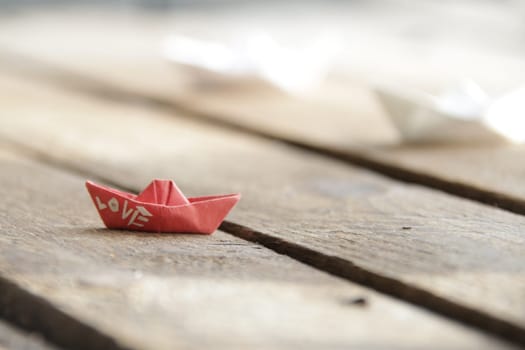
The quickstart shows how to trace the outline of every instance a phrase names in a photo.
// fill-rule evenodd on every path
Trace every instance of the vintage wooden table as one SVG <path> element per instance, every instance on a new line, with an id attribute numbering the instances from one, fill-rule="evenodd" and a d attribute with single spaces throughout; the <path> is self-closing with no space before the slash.
<path id="1" fill-rule="evenodd" d="M 6 15 L 0 23 L 0 344 L 0 349 L 509 349 L 525 346 L 525 151 L 522 146 L 394 146 L 398 137 L 364 83 L 358 80 L 334 83 L 309 100 L 284 95 L 266 87 L 216 88 L 194 83 L 191 76 L 165 62 L 155 51 L 156 40 L 177 25 L 191 27 L 204 19 L 187 15 L 108 14 L 100 11 L 36 11 Z M 171 178 L 189 195 L 240 192 L 244 197 L 213 236 L 135 233 L 105 230 L 83 186 L 86 178 L 137 193 L 153 178 Z M 429 86 L 440 80 L 438 74 L 425 76 Z"/>

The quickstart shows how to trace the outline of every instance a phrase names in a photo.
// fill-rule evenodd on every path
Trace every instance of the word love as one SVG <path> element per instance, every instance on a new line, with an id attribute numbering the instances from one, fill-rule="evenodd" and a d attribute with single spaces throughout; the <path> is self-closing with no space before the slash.
<path id="1" fill-rule="evenodd" d="M 121 215 L 122 220 L 126 220 L 129 218 L 127 225 L 130 226 L 134 225 L 135 226 L 141 227 L 145 226 L 139 222 L 149 222 L 149 217 L 153 216 L 145 207 L 141 206 L 136 206 L 136 208 L 128 208 L 128 201 L 124 200 L 122 208 Z M 98 209 L 100 212 L 107 209 L 115 213 L 118 213 L 121 207 L 119 201 L 114 197 L 110 199 L 107 203 L 102 202 L 98 196 L 95 197 Z"/>

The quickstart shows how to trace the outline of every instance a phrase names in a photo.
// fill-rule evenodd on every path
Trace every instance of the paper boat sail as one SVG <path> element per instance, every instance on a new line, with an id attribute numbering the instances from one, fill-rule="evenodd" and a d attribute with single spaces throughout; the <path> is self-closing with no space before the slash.
<path id="1" fill-rule="evenodd" d="M 398 130 L 404 142 L 411 143 L 473 143 L 484 144 L 488 143 L 521 142 L 525 141 L 525 89 L 520 89 L 493 100 L 489 99 L 479 87 L 471 82 L 464 82 L 456 87 L 438 96 L 434 96 L 417 91 L 413 91 L 383 87 L 376 87 L 375 91 L 378 98 L 394 125 Z"/>
<path id="2" fill-rule="evenodd" d="M 187 198 L 183 194 L 172 180 L 153 180 L 140 194 L 136 195 L 86 181 L 86 186 L 96 208 L 106 227 L 110 229 L 120 229 L 150 232 L 173 232 L 211 234 L 216 230 L 229 212 L 240 199 L 240 194 L 234 194 Z"/>

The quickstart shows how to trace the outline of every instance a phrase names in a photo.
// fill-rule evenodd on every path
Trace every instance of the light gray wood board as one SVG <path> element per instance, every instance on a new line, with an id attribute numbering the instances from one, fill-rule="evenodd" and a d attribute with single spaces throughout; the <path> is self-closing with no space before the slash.
<path id="1" fill-rule="evenodd" d="M 0 320 L 0 349 L 3 350 L 59 350 L 54 346 L 44 341 L 40 336 L 22 331 L 20 329 L 16 328 L 2 320 Z"/>
<path id="2" fill-rule="evenodd" d="M 74 167 L 103 176 L 127 188 L 141 189 L 153 178 L 174 178 L 188 195 L 241 192 L 244 197 L 228 218 L 244 226 L 316 250 L 331 258 L 340 258 L 374 274 L 396 279 L 409 295 L 417 288 L 462 306 L 522 328 L 525 322 L 525 284 L 523 279 L 525 246 L 524 217 L 416 186 L 401 184 L 347 165 L 288 148 L 280 143 L 256 139 L 234 132 L 215 129 L 146 108 L 142 109 L 72 94 L 33 82 L 5 78 L 0 98 L 6 117 L 2 121 L 1 135 L 36 149 Z"/>
<path id="3" fill-rule="evenodd" d="M 252 243 L 244 241 L 219 231 L 211 236 L 175 234 L 152 234 L 112 231 L 100 228 L 100 221 L 87 195 L 82 178 L 1 152 L 0 157 L 2 166 L 0 194 L 5 199 L 1 202 L 0 269 L 2 275 L 36 297 L 43 298 L 55 308 L 94 330 L 92 337 L 67 338 L 67 332 L 78 331 L 72 322 L 52 325 L 45 318 L 53 319 L 53 309 L 47 315 L 31 316 L 32 308 L 26 309 L 27 314 L 18 316 L 28 319 L 40 319 L 56 342 L 65 341 L 71 348 L 112 347 L 98 338 L 107 335 L 121 347 L 143 349 L 199 349 L 212 347 L 216 349 L 264 349 L 421 348 L 436 349 L 444 346 L 451 349 L 507 348 L 507 345 L 407 304 L 330 276 Z M 351 304 L 357 298 L 365 299 L 365 305 Z"/>
<path id="4" fill-rule="evenodd" d="M 516 162 L 525 152 L 525 146 L 507 144 L 493 145 L 467 145 L 367 146 L 368 143 L 388 143 L 395 140 L 384 121 L 376 116 L 370 117 L 371 110 L 378 108 L 371 105 L 371 94 L 357 87 L 352 88 L 352 111 L 358 118 L 347 118 L 345 107 L 329 102 L 309 104 L 291 97 L 278 96 L 268 91 L 259 91 L 255 94 L 250 89 L 236 92 L 213 93 L 210 97 L 206 92 L 187 95 L 182 99 L 167 97 L 142 83 L 145 93 L 133 93 L 130 89 L 105 84 L 88 78 L 51 69 L 45 69 L 36 74 L 64 87 L 101 96 L 137 103 L 145 102 L 167 110 L 189 113 L 193 118 L 273 139 L 279 139 L 304 149 L 310 150 L 376 171 L 398 180 L 420 184 L 521 214 L 525 214 L 525 188 L 521 180 L 525 169 L 521 162 Z M 34 67 L 23 73 L 35 74 Z M 171 90 L 163 86 L 156 86 L 165 92 Z M 159 82 L 154 79 L 140 78 L 149 82 Z M 366 122 L 361 118 L 366 116 Z"/>
<path id="5" fill-rule="evenodd" d="M 94 77 L 122 89 L 155 99 L 160 98 L 212 119 L 240 126 L 255 132 L 291 141 L 323 151 L 349 155 L 350 159 L 360 158 L 359 163 L 395 176 L 441 188 L 453 193 L 497 205 L 519 213 L 525 213 L 525 188 L 521 180 L 525 167 L 516 158 L 524 157 L 524 147 L 507 146 L 483 148 L 470 146 L 464 147 L 441 147 L 423 148 L 419 146 L 403 148 L 389 147 L 370 149 L 370 145 L 395 143 L 398 137 L 368 87 L 358 79 L 326 85 L 306 98 L 287 96 L 260 86 L 248 87 L 244 85 L 215 88 L 198 83 L 199 79 L 181 67 L 173 67 L 162 59 L 162 41 L 167 35 L 187 29 L 194 32 L 203 15 L 194 13 L 157 16 L 134 13 L 120 14 L 83 11 L 81 17 L 75 9 L 63 12 L 29 12 L 3 21 L 0 41 L 5 47 L 38 59 L 47 60 L 64 69 Z M 496 54 L 486 61 L 487 55 L 478 52 L 475 59 L 469 59 L 462 63 L 462 76 L 478 62 L 478 75 L 480 79 L 490 71 L 498 73 L 489 79 L 502 90 L 510 89 L 519 82 L 518 76 L 523 72 L 523 60 L 517 56 Z M 494 13 L 481 5 L 479 10 L 485 20 L 497 22 L 508 16 L 502 23 L 513 23 L 511 11 L 501 8 Z M 442 77 L 442 71 L 426 67 L 418 74 L 419 84 L 424 85 Z M 397 61 L 389 70 L 399 72 L 404 67 L 414 72 L 414 64 L 409 64 L 406 59 Z M 209 23 L 233 22 L 231 17 L 213 16 L 207 19 Z M 218 34 L 202 28 L 196 31 L 200 35 Z M 101 34 L 101 28 L 111 27 L 111 34 Z M 63 29 L 73 24 L 78 29 L 73 32 Z M 500 67 L 504 67 L 509 74 L 500 75 Z M 491 162 L 486 161 L 485 153 L 490 154 Z M 35 43 L 34 31 L 40 32 Z M 115 46 L 120 50 L 106 50 Z M 47 45 L 38 45 L 45 39 Z M 380 163 L 371 165 L 367 160 Z M 225 28 L 219 24 L 212 28 Z M 385 170 L 381 163 L 390 169 Z"/>
<path id="6" fill-rule="evenodd" d="M 329 27 L 334 39 L 344 39 L 333 68 L 335 74 L 376 81 L 407 81 L 413 84 L 434 84 L 454 81 L 463 76 L 505 88 L 512 82 L 519 84 L 524 78 L 520 38 L 524 25 L 522 20 L 523 4 L 516 0 L 505 4 L 462 1 L 451 6 L 431 2 L 408 4 L 402 1 L 390 1 L 379 6 L 375 3 L 347 3 L 263 4 L 253 3 L 232 7 L 221 6 L 220 11 L 206 11 L 201 8 L 178 8 L 171 11 L 147 11 L 133 6 L 101 7 L 33 8 L 6 14 L 2 17 L 0 41 L 5 46 L 79 66 L 104 68 L 104 63 L 112 64 L 121 71 L 125 67 L 133 73 L 131 61 L 152 60 L 162 61 L 164 39 L 171 35 L 183 35 L 197 39 L 229 42 L 260 34 L 261 30 L 275 39 L 279 45 L 301 46 L 313 41 Z M 503 63 L 508 74 L 500 74 Z M 294 17 L 294 26 L 289 25 L 289 17 Z M 47 44 L 42 46 L 40 40 L 45 40 Z"/>

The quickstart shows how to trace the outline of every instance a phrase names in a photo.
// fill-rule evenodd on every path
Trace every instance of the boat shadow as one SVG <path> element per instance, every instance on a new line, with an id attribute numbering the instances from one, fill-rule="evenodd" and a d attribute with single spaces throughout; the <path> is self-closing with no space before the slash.
<path id="1" fill-rule="evenodd" d="M 150 232 L 146 232 L 130 230 L 126 230 L 112 229 L 97 227 L 84 227 L 84 228 L 76 230 L 79 234 L 97 236 L 102 236 L 106 237 L 111 236 L 115 237 L 124 236 L 131 236 L 139 238 L 156 238 L 160 239 L 167 238 L 182 238 L 186 239 L 191 237 L 197 239 L 201 239 L 211 235 L 205 234 L 188 233 L 180 232 L 166 233 Z"/>

